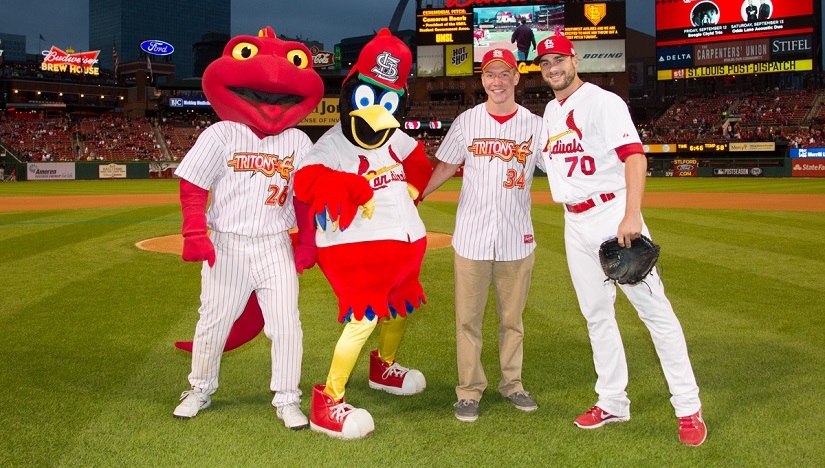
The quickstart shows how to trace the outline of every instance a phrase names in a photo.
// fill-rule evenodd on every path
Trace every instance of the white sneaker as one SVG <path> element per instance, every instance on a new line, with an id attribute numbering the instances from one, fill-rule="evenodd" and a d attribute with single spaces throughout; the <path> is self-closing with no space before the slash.
<path id="1" fill-rule="evenodd" d="M 286 427 L 293 430 L 298 430 L 305 429 L 309 426 L 309 422 L 306 416 L 302 412 L 298 403 L 294 403 L 276 408 L 276 414 L 279 419 L 283 420 Z"/>
<path id="2" fill-rule="evenodd" d="M 199 410 L 208 408 L 210 406 L 211 402 L 210 396 L 193 388 L 193 389 L 185 391 L 180 396 L 181 403 L 176 407 L 172 415 L 177 418 L 189 419 L 194 417 L 198 414 Z"/>

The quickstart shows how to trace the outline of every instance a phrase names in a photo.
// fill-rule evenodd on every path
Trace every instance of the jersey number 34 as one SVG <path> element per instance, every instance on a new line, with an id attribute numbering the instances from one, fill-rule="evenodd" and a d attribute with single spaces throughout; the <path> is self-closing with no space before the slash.
<path id="1" fill-rule="evenodd" d="M 506 180 L 502 184 L 504 188 L 511 189 L 516 187 L 520 189 L 524 189 L 525 187 L 524 171 L 519 172 L 514 169 L 507 169 L 507 176 Z"/>

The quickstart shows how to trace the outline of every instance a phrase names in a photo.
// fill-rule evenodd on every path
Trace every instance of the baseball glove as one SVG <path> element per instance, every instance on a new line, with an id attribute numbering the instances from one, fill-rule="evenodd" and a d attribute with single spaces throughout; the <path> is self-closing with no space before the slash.
<path id="1" fill-rule="evenodd" d="M 658 260 L 660 247 L 647 237 L 643 235 L 641 237 L 632 241 L 630 248 L 621 247 L 616 237 L 602 243 L 599 249 L 599 255 L 601 266 L 608 279 L 623 284 L 634 285 L 643 281 L 654 267 Z"/>

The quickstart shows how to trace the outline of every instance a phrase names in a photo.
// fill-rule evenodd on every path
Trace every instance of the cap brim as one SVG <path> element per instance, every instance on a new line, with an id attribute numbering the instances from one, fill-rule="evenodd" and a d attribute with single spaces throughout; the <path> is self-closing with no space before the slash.
<path id="1" fill-rule="evenodd" d="M 495 58 L 483 65 L 481 69 L 483 70 L 492 63 L 497 61 L 500 62 L 504 63 L 506 65 L 510 68 L 518 68 L 515 65 L 510 63 L 503 59 L 497 58 Z"/>

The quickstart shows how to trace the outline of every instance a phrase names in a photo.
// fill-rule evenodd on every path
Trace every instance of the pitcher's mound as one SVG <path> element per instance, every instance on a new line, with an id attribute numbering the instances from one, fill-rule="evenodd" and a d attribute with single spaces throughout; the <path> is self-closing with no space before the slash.
<path id="1" fill-rule="evenodd" d="M 183 247 L 183 239 L 180 234 L 172 235 L 147 239 L 134 244 L 140 249 L 150 251 L 180 255 Z M 445 248 L 451 246 L 451 235 L 440 233 L 427 232 L 427 244 L 428 250 Z"/>

